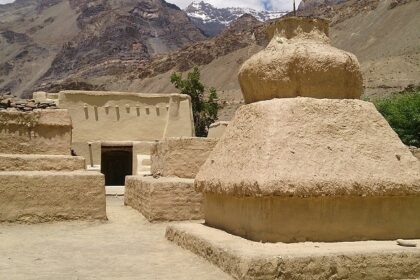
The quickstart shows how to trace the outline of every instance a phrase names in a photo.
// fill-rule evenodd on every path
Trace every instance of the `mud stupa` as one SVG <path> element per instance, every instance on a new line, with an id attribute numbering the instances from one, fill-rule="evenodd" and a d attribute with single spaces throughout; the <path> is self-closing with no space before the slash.
<path id="1" fill-rule="evenodd" d="M 239 79 L 245 102 L 249 103 L 277 98 L 300 97 L 328 98 L 333 99 L 348 98 L 360 98 L 363 88 L 363 82 L 359 64 L 356 57 L 352 54 L 331 46 L 328 36 L 328 21 L 323 19 L 305 18 L 291 18 L 285 18 L 270 25 L 267 31 L 270 42 L 266 49 L 256 54 L 243 64 L 239 73 Z"/>
<path id="2" fill-rule="evenodd" d="M 329 242 L 375 240 L 411 239 L 420 238 L 420 163 L 411 153 L 372 104 L 356 99 L 362 95 L 362 78 L 357 59 L 354 55 L 328 46 L 328 24 L 325 20 L 300 18 L 286 18 L 272 25 L 269 29 L 272 39 L 269 47 L 246 61 L 238 75 L 246 102 L 251 103 L 240 108 L 223 136 L 196 177 L 195 187 L 205 195 L 205 221 L 207 225 L 253 241 L 294 243 L 308 241 Z"/>

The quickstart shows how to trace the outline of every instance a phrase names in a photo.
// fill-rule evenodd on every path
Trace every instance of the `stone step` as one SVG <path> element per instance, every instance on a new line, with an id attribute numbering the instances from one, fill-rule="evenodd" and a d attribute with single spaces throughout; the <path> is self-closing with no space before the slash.
<path id="1" fill-rule="evenodd" d="M 91 220 L 95 219 L 106 220 L 106 201 L 104 181 L 104 176 L 98 172 L 78 171 L 65 172 L 49 171 L 5 171 L 0 173 L 0 222 L 19 222 L 32 223 L 47 222 L 61 220 Z"/>
<path id="2" fill-rule="evenodd" d="M 141 165 L 147 166 L 151 166 L 151 160 L 149 155 L 149 158 L 144 158 L 141 163 L 143 164 Z"/>
<path id="3" fill-rule="evenodd" d="M 138 169 L 138 171 L 143 172 L 144 171 L 148 171 L 150 174 L 151 166 L 140 166 Z"/>
<path id="4" fill-rule="evenodd" d="M 141 172 L 136 175 L 140 177 L 145 177 L 153 175 L 149 172 Z"/>
<path id="5" fill-rule="evenodd" d="M 327 242 L 315 243 L 309 242 L 289 244 L 281 243 L 271 243 L 253 242 L 214 228 L 202 224 L 190 223 L 168 225 L 166 232 L 166 238 L 183 248 L 188 250 L 202 257 L 237 279 L 334 279 L 334 274 L 343 279 L 368 279 L 372 280 L 393 279 L 417 279 L 420 275 L 420 250 L 417 248 L 401 247 L 394 241 Z M 412 240 L 409 242 L 420 244 L 420 240 Z"/>
<path id="6" fill-rule="evenodd" d="M 82 157 L 77 157 L 62 155 L 34 155 L 12 154 L 0 154 L 0 171 L 66 171 L 85 170 L 85 159 Z"/>

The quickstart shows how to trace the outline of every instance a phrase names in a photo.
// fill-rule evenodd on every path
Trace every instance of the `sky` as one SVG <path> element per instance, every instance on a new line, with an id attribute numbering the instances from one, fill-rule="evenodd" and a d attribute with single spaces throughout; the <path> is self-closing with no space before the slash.
<path id="1" fill-rule="evenodd" d="M 281 10 L 279 11 L 288 10 L 292 10 L 293 0 L 204 0 L 207 2 L 217 7 L 246 7 L 253 8 L 259 10 L 264 10 L 262 9 L 271 10 Z M 182 8 L 184 8 L 190 4 L 193 0 L 165 0 L 168 2 L 173 3 L 177 5 Z M 4 4 L 13 2 L 15 0 L 0 0 L 0 4 Z M 301 0 L 296 0 L 296 5 L 298 5 Z"/>

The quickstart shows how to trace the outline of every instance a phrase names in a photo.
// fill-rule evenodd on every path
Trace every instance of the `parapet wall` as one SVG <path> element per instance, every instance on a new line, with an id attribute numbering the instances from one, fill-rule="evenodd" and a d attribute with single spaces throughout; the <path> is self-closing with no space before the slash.
<path id="1" fill-rule="evenodd" d="M 62 155 L 70 154 L 72 126 L 71 120 L 66 110 L 36 110 L 32 112 L 5 111 L 0 112 L 0 153 L 15 154 L 39 154 Z"/>
<path id="2" fill-rule="evenodd" d="M 173 94 L 150 94 L 115 92 L 64 91 L 59 93 L 59 103 L 60 108 L 67 109 L 72 119 L 74 127 L 73 132 L 73 142 L 114 141 L 144 141 L 157 140 L 166 137 L 192 136 L 194 131 L 190 99 L 187 95 Z"/>

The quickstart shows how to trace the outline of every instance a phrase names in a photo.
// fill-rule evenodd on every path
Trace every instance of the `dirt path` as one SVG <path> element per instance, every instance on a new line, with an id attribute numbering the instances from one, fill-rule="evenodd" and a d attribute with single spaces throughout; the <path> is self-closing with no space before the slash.
<path id="1" fill-rule="evenodd" d="M 167 241 L 164 237 L 165 228 L 167 224 L 150 224 L 136 211 L 128 207 L 123 206 L 123 198 L 112 197 L 107 200 L 107 209 L 109 221 L 105 223 L 76 222 L 34 225 L 10 225 L 0 224 L 0 279 L 69 279 L 73 280 L 98 279 L 212 279 L 222 280 L 230 278 L 217 268 L 191 253 L 180 248 Z"/>

